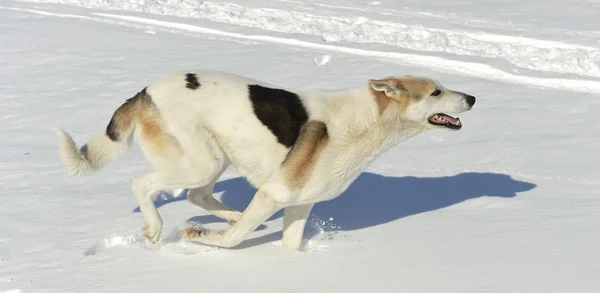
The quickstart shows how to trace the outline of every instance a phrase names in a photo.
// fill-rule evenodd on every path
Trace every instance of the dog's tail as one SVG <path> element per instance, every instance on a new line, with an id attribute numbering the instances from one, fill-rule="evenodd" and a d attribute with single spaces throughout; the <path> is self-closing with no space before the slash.
<path id="1" fill-rule="evenodd" d="M 149 97 L 144 89 L 133 97 L 129 99 L 115 111 L 105 131 L 100 132 L 79 149 L 70 135 L 60 128 L 53 126 L 53 129 L 59 141 L 59 154 L 61 163 L 69 174 L 75 176 L 82 176 L 87 174 L 102 167 L 125 152 L 129 150 L 131 144 L 136 123 L 136 114 L 140 108 L 144 106 Z"/>

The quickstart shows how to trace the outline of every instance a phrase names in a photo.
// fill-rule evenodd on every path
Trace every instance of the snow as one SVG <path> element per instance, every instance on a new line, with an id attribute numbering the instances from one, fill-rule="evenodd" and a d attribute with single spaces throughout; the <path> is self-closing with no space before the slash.
<path id="1" fill-rule="evenodd" d="M 600 200 L 597 189 L 600 185 L 598 124 L 595 115 L 600 106 L 600 32 L 597 28 L 598 1 L 563 1 L 549 5 L 544 1 L 416 1 L 331 1 L 327 2 L 259 0 L 230 3 L 177 0 L 137 1 L 60 0 L 48 1 L 6 1 L 0 2 L 0 134 L 0 185 L 4 191 L 0 206 L 0 292 L 369 292 L 597 292 L 600 287 Z M 302 253 L 281 248 L 282 213 L 278 213 L 235 249 L 220 249 L 180 240 L 177 231 L 189 224 L 200 223 L 219 229 L 229 225 L 185 201 L 186 190 L 166 190 L 155 197 L 164 221 L 162 243 L 152 247 L 141 238 L 143 220 L 128 185 L 129 179 L 149 172 L 137 147 L 92 177 L 69 178 L 58 163 L 57 146 L 50 127 L 54 123 L 70 131 L 77 142 L 84 142 L 107 124 L 115 108 L 150 82 L 178 69 L 208 68 L 234 72 L 296 89 L 351 87 L 368 79 L 403 74 L 432 76 L 446 85 L 479 97 L 473 111 L 460 115 L 464 126 L 459 132 L 430 131 L 385 152 L 341 197 L 315 205 L 308 226 Z M 234 168 L 229 168 L 215 188 L 217 198 L 242 211 L 254 192 Z"/>

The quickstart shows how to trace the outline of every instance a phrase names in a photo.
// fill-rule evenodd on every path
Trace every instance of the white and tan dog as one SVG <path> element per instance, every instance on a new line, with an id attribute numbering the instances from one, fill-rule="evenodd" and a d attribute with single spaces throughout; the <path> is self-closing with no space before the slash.
<path id="1" fill-rule="evenodd" d="M 407 76 L 370 80 L 356 88 L 335 92 L 292 92 L 252 79 L 217 71 L 185 71 L 167 77 L 145 88 L 117 109 L 106 129 L 79 149 L 69 134 L 58 128 L 54 128 L 59 139 L 61 162 L 71 175 L 84 175 L 101 167 L 129 149 L 134 131 L 145 157 L 154 168 L 154 172 L 131 180 L 131 187 L 146 221 L 145 237 L 155 243 L 160 240 L 162 221 L 151 196 L 163 189 L 188 188 L 189 201 L 228 221 L 232 226 L 224 231 L 188 228 L 181 233 L 193 241 L 224 247 L 235 247 L 278 210 L 284 208 L 283 247 L 300 249 L 307 217 L 315 203 L 333 199 L 343 192 L 378 155 L 395 144 L 431 128 L 461 129 L 462 123 L 444 112 L 457 113 L 470 110 L 475 102 L 475 97 L 445 88 L 429 78 Z M 214 199 L 211 191 L 219 177 L 230 164 L 234 164 L 238 170 L 258 190 L 243 214 Z"/>

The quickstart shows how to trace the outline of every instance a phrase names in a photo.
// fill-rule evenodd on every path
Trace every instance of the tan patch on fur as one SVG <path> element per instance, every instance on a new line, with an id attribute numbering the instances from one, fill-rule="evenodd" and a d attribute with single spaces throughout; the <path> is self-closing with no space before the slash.
<path id="1" fill-rule="evenodd" d="M 138 114 L 137 119 L 138 126 L 140 129 L 140 134 L 143 136 L 144 140 L 159 143 L 163 134 L 163 130 L 161 125 L 159 119 L 153 115 L 152 115 L 151 111 L 144 109 Z"/>
<path id="2" fill-rule="evenodd" d="M 129 126 L 134 118 L 135 110 L 139 102 L 138 96 L 141 94 L 139 93 L 132 99 L 127 101 L 121 106 L 116 110 L 114 115 L 116 120 L 117 130 L 120 132 L 125 132 Z"/>
<path id="3" fill-rule="evenodd" d="M 428 96 L 435 91 L 437 87 L 435 83 L 431 80 L 426 78 L 418 77 L 407 76 L 403 77 L 396 77 L 388 78 L 388 80 L 392 81 L 397 87 L 402 88 L 405 92 L 409 94 L 412 99 L 419 100 Z"/>
<path id="4" fill-rule="evenodd" d="M 282 165 L 284 172 L 284 181 L 287 186 L 292 189 L 297 189 L 301 188 L 307 183 L 311 176 L 315 165 L 318 160 L 320 154 L 329 141 L 329 137 L 326 125 L 320 121 L 309 121 L 301 128 L 299 136 L 296 142 L 288 154 Z"/>
<path id="5" fill-rule="evenodd" d="M 411 103 L 415 101 L 411 96 L 409 93 L 403 93 L 403 94 L 393 100 L 398 104 L 399 110 L 400 112 L 404 112 L 404 111 L 409 105 Z"/>
<path id="6" fill-rule="evenodd" d="M 390 102 L 394 102 L 398 104 L 401 111 L 404 111 L 408 106 L 410 104 L 428 96 L 436 90 L 436 85 L 432 80 L 425 78 L 409 76 L 402 77 L 390 77 L 380 80 L 370 80 L 373 81 L 385 81 L 390 84 L 393 88 L 397 89 L 401 94 L 389 97 L 383 92 L 377 91 L 370 87 L 371 92 L 375 99 L 379 107 L 381 113 L 387 108 Z"/>
<path id="7" fill-rule="evenodd" d="M 390 98 L 388 97 L 382 92 L 377 91 L 370 87 L 369 86 L 370 91 L 376 102 L 378 106 L 379 112 L 379 114 L 382 114 L 388 106 L 390 102 Z"/>
<path id="8" fill-rule="evenodd" d="M 122 134 L 127 133 L 131 130 L 136 112 L 141 102 L 146 96 L 145 91 L 138 92 L 134 97 L 129 99 L 118 108 L 115 111 L 107 128 L 107 135 L 113 140 L 118 140 L 122 139 Z"/>
<path id="9" fill-rule="evenodd" d="M 129 128 L 137 125 L 138 131 L 142 139 L 155 151 L 159 153 L 170 150 L 174 150 L 181 153 L 177 139 L 164 129 L 159 112 L 155 108 L 150 96 L 145 91 L 141 91 L 132 98 L 128 100 L 116 111 L 114 117 L 116 130 L 120 133 L 128 132 Z"/>
<path id="10" fill-rule="evenodd" d="M 174 151 L 179 154 L 181 154 L 181 150 L 178 142 L 176 138 L 164 129 L 161 118 L 156 110 L 151 107 L 144 107 L 137 112 L 136 119 L 138 124 L 140 136 L 154 151 L 162 153 L 170 151 Z"/>

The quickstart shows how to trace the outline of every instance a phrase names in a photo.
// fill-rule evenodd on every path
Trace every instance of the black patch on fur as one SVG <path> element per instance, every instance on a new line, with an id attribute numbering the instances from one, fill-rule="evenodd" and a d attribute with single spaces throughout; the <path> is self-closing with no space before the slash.
<path id="1" fill-rule="evenodd" d="M 117 130 L 116 122 L 115 121 L 114 116 L 110 121 L 106 129 L 106 133 L 107 135 L 112 141 L 117 142 L 119 141 L 119 133 Z M 127 100 L 126 103 L 130 101 L 131 100 Z"/>
<path id="2" fill-rule="evenodd" d="M 85 145 L 83 145 L 80 149 L 80 154 L 82 154 L 87 161 L 88 159 L 88 147 L 86 143 Z"/>
<path id="3" fill-rule="evenodd" d="M 189 74 L 186 74 L 186 83 L 187 81 L 186 87 L 190 89 L 195 90 L 199 88 L 200 86 L 200 84 L 197 78 L 196 74 L 191 73 L 187 73 Z"/>
<path id="4" fill-rule="evenodd" d="M 293 146 L 297 139 L 301 128 L 308 120 L 308 115 L 306 110 L 297 94 L 280 89 L 274 89 L 265 87 L 258 85 L 249 85 L 249 97 L 253 105 L 254 112 L 257 117 L 277 138 L 278 142 L 287 147 Z"/>

